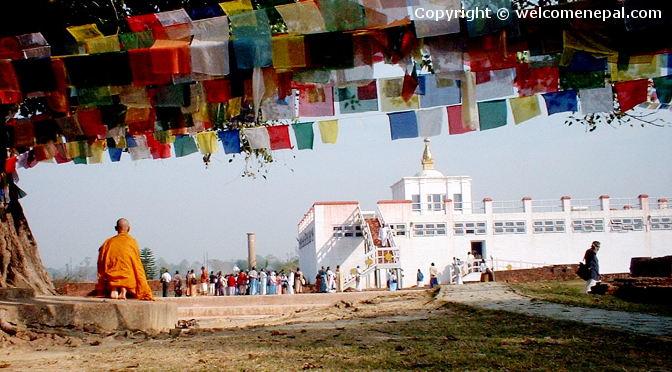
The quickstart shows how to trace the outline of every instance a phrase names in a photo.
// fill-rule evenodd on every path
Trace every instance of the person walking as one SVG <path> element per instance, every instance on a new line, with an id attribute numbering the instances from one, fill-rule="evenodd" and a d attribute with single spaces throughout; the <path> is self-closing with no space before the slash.
<path id="1" fill-rule="evenodd" d="M 601 279 L 601 276 L 599 272 L 599 263 L 597 255 L 601 245 L 599 241 L 593 241 L 590 248 L 585 252 L 584 259 L 584 263 L 589 267 L 590 271 L 590 278 L 586 282 L 585 293 L 590 293 L 592 287 L 596 285 Z"/>
<path id="2" fill-rule="evenodd" d="M 208 288 L 209 276 L 204 266 L 201 268 L 200 285 L 200 294 L 203 295 L 207 295 L 208 291 Z"/>
<path id="3" fill-rule="evenodd" d="M 435 262 L 432 262 L 429 269 L 430 279 L 430 288 L 433 288 L 438 285 L 437 269 L 434 263 Z M 458 275 L 459 277 L 459 272 Z"/>
<path id="4" fill-rule="evenodd" d="M 248 274 L 250 289 L 250 295 L 256 295 L 258 290 L 258 272 L 256 271 L 256 267 L 252 267 Z"/>
<path id="5" fill-rule="evenodd" d="M 361 285 L 362 280 L 361 279 L 362 274 L 359 264 L 356 268 L 355 278 L 356 282 L 356 291 L 362 291 L 362 283 Z"/>
<path id="6" fill-rule="evenodd" d="M 179 273 L 180 272 L 176 270 L 174 277 L 173 275 L 174 289 L 175 297 L 181 297 L 182 295 L 182 279 Z"/>
<path id="7" fill-rule="evenodd" d="M 424 286 L 424 274 L 420 271 L 422 270 L 418 269 L 416 277 L 417 283 L 417 287 L 419 288 L 423 288 Z"/>
<path id="8" fill-rule="evenodd" d="M 259 273 L 259 294 L 262 295 L 266 295 L 268 286 L 267 282 L 268 280 L 268 275 L 265 268 Z"/>
<path id="9" fill-rule="evenodd" d="M 170 283 L 172 279 L 170 274 L 168 270 L 165 270 L 163 274 L 161 275 L 162 291 L 163 297 L 168 297 L 168 293 L 169 283 Z"/>
<path id="10" fill-rule="evenodd" d="M 303 293 L 303 285 L 305 284 L 305 280 L 304 276 L 299 267 L 297 267 L 294 279 L 294 289 L 295 293 L 300 294 L 298 293 Z"/>

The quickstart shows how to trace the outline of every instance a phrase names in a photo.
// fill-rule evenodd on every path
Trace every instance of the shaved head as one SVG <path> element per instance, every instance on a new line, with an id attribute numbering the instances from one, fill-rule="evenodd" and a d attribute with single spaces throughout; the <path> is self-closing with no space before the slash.
<path id="1" fill-rule="evenodd" d="M 122 218 L 117 221 L 116 228 L 117 232 L 122 233 L 127 233 L 130 229 L 130 224 L 128 220 L 124 218 Z"/>

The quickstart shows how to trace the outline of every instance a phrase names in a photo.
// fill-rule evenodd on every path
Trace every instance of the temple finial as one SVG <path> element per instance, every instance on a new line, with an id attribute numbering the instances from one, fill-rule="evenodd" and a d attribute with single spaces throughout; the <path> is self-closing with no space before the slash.
<path id="1" fill-rule="evenodd" d="M 423 154 L 422 160 L 423 170 L 430 170 L 434 169 L 434 162 L 432 153 L 429 147 L 430 140 L 429 138 L 425 138 L 424 140 L 425 144 L 425 148 Z"/>

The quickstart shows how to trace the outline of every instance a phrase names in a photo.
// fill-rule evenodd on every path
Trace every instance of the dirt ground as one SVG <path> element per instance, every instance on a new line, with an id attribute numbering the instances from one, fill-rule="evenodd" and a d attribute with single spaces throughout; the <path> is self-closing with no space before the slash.
<path id="1" fill-rule="evenodd" d="M 481 310 L 459 304 L 448 303 L 435 292 L 420 290 L 400 292 L 354 303 L 340 302 L 328 308 L 315 309 L 272 318 L 228 321 L 214 319 L 184 324 L 185 328 L 153 336 L 139 332 L 122 332 L 110 334 L 89 333 L 82 330 L 43 329 L 38 332 L 20 332 L 13 336 L 4 335 L 0 347 L 0 371 L 262 371 L 297 371 L 314 369 L 320 371 L 436 371 L 453 370 L 476 371 L 577 371 L 623 370 L 628 371 L 668 371 L 672 361 L 672 339 L 646 336 L 586 325 L 579 334 L 570 331 L 576 327 L 574 323 L 493 310 Z"/>

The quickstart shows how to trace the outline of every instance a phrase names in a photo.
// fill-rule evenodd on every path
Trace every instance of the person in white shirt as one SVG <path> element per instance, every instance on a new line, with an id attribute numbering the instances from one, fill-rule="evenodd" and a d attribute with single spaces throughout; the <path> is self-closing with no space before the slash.
<path id="1" fill-rule="evenodd" d="M 163 297 L 168 297 L 168 291 L 169 283 L 171 282 L 172 278 L 169 272 L 166 270 L 161 276 L 161 280 L 163 292 Z"/>

